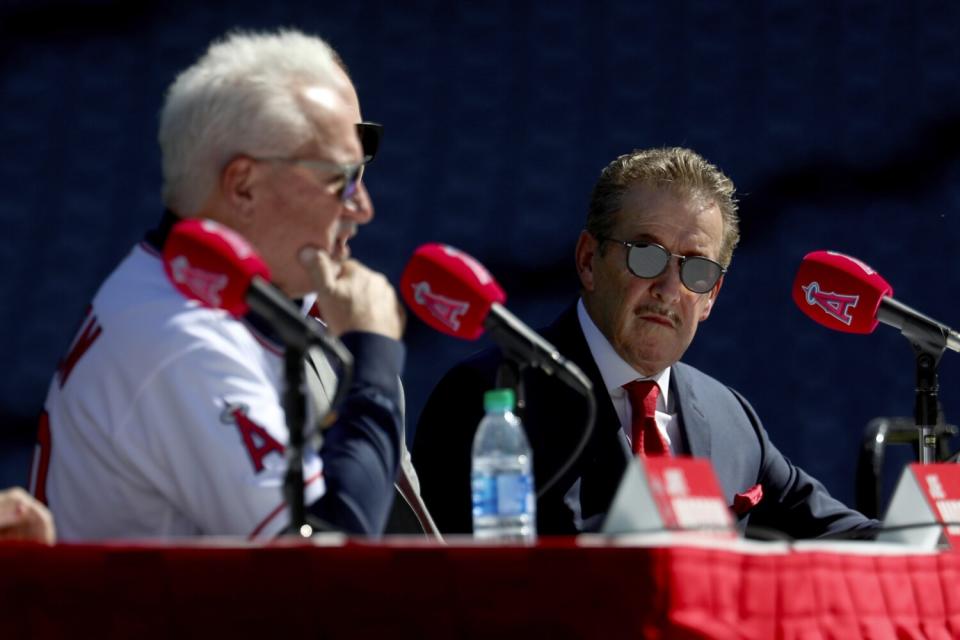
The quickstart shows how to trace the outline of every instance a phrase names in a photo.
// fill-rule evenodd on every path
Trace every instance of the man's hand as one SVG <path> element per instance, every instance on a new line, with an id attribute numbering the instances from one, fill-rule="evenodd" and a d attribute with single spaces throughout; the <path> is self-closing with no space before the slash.
<path id="1" fill-rule="evenodd" d="M 405 315 L 393 288 L 384 276 L 351 259 L 341 263 L 334 262 L 326 252 L 308 247 L 300 251 L 299 259 L 310 275 L 317 297 L 317 304 L 328 327 L 334 335 L 339 336 L 350 331 L 362 331 L 381 334 L 399 341 L 405 327 Z"/>
<path id="2" fill-rule="evenodd" d="M 55 530 L 51 514 L 44 506 L 25 491 L 17 486 L 0 492 L 0 539 L 27 540 L 51 544 L 55 543 Z"/>

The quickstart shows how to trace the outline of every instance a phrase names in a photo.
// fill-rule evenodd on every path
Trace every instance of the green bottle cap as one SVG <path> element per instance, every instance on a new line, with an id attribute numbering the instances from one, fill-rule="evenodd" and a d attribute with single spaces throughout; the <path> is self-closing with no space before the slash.
<path id="1" fill-rule="evenodd" d="M 512 411 L 515 406 L 515 394 L 513 389 L 506 388 L 504 389 L 496 389 L 485 392 L 484 397 L 484 408 L 486 412 L 497 412 Z"/>

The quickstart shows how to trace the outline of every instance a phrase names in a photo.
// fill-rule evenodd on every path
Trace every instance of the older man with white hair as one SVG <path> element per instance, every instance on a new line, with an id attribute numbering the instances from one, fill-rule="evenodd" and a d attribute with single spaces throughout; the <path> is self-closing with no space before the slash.
<path id="1" fill-rule="evenodd" d="M 160 225 L 148 233 L 102 284 L 51 384 L 42 421 L 32 480 L 34 493 L 50 505 L 63 540 L 198 535 L 239 535 L 258 540 L 281 533 L 291 520 L 282 492 L 288 434 L 282 404 L 283 350 L 264 321 L 252 314 L 240 320 L 185 300 L 166 279 L 160 256 L 171 227 L 180 220 L 201 217 L 218 221 L 243 235 L 263 257 L 282 292 L 294 299 L 306 296 L 355 357 L 354 377 L 336 422 L 326 433 L 322 450 L 308 450 L 304 460 L 305 500 L 312 515 L 347 533 L 381 533 L 391 504 L 402 441 L 401 394 L 397 380 L 403 364 L 403 314 L 387 279 L 350 258 L 349 240 L 374 216 L 372 204 L 361 180 L 367 158 L 356 125 L 361 121 L 357 95 L 335 52 L 324 41 L 292 30 L 268 34 L 234 33 L 214 45 L 170 86 L 162 112 L 159 137 L 163 160 L 165 213 Z"/>

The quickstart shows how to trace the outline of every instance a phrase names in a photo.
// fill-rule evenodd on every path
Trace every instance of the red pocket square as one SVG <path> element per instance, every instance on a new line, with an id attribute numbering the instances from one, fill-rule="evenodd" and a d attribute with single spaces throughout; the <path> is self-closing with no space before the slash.
<path id="1" fill-rule="evenodd" d="M 745 492 L 736 494 L 734 498 L 734 502 L 732 506 L 733 511 L 738 515 L 742 515 L 746 513 L 758 504 L 762 500 L 763 494 L 763 490 L 761 484 L 756 484 Z"/>

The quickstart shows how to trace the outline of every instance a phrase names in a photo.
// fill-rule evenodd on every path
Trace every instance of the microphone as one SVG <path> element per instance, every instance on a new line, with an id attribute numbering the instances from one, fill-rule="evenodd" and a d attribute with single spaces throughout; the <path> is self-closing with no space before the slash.
<path id="1" fill-rule="evenodd" d="M 894 327 L 914 343 L 940 353 L 946 348 L 960 352 L 960 333 L 894 299 L 892 286 L 874 270 L 860 260 L 833 251 L 813 251 L 804 257 L 796 275 L 792 293 L 794 302 L 807 315 L 815 321 L 829 328 L 843 332 L 863 334 L 871 333 L 879 322 Z"/>
<path id="2" fill-rule="evenodd" d="M 475 341 L 486 329 L 507 355 L 542 370 L 549 375 L 555 376 L 587 396 L 591 396 L 592 384 L 579 367 L 562 356 L 556 348 L 503 306 L 507 295 L 486 268 L 471 256 L 448 245 L 428 242 L 415 251 L 402 276 L 400 285 L 402 298 L 417 316 L 434 329 L 457 338 Z"/>
<path id="3" fill-rule="evenodd" d="M 215 221 L 204 219 L 190 219 L 178 222 L 172 229 L 164 246 L 163 261 L 165 271 L 172 284 L 187 298 L 198 301 L 206 307 L 223 309 L 236 317 L 242 317 L 249 309 L 264 318 L 277 333 L 284 344 L 301 352 L 314 345 L 319 346 L 339 361 L 347 372 L 352 368 L 352 355 L 338 339 L 328 333 L 318 322 L 303 316 L 300 310 L 286 295 L 270 282 L 270 270 L 246 239 L 231 229 Z"/>
<path id="4" fill-rule="evenodd" d="M 402 274 L 400 288 L 402 297 L 415 314 L 428 325 L 441 332 L 462 339 L 475 340 L 487 329 L 506 357 L 501 369 L 509 362 L 513 381 L 520 390 L 519 363 L 529 364 L 561 380 L 584 395 L 587 403 L 587 416 L 581 436 L 568 457 L 536 491 L 538 499 L 553 488 L 581 455 L 592 433 L 596 415 L 596 401 L 592 391 L 593 385 L 579 367 L 562 356 L 556 348 L 501 305 L 506 299 L 505 293 L 486 268 L 471 256 L 448 245 L 428 242 L 418 248 Z M 504 384 L 498 373 L 498 385 Z"/>

